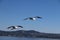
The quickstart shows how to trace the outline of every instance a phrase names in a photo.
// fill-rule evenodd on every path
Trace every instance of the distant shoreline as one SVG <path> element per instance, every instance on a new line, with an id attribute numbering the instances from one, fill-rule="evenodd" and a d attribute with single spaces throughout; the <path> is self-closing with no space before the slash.
<path id="1" fill-rule="evenodd" d="M 60 39 L 60 34 L 47 33 L 44 33 L 32 30 L 25 30 L 13 31 L 4 31 L 0 30 L 0 36 L 6 36 L 17 37 L 21 37 L 34 38 L 51 38 L 56 39 Z"/>

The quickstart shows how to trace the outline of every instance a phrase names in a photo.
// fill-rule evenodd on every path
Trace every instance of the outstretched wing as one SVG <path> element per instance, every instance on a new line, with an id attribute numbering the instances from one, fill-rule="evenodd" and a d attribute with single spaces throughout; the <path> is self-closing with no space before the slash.
<path id="1" fill-rule="evenodd" d="M 15 26 L 11 26 L 6 29 L 9 29 L 14 27 Z"/>
<path id="2" fill-rule="evenodd" d="M 8 29 L 12 28 L 10 27 L 6 28 Z"/>
<path id="3" fill-rule="evenodd" d="M 38 16 L 37 16 L 34 18 L 43 18 Z"/>
<path id="4" fill-rule="evenodd" d="M 16 26 L 19 27 L 23 28 L 23 26 L 18 26 L 20 25 Z"/>
<path id="5" fill-rule="evenodd" d="M 28 20 L 30 18 L 26 18 L 23 20 Z"/>

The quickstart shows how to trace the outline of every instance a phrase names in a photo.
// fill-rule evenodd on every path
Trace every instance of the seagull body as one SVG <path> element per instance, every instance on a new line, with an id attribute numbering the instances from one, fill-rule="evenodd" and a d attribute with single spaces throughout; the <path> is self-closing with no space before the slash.
<path id="1" fill-rule="evenodd" d="M 6 29 L 11 29 L 12 30 L 16 29 L 20 27 L 20 28 L 24 28 L 21 26 L 11 26 Z"/>
<path id="2" fill-rule="evenodd" d="M 36 20 L 38 18 L 42 19 L 41 18 L 43 17 L 35 16 L 37 17 L 30 17 L 23 19 L 26 20 Z"/>

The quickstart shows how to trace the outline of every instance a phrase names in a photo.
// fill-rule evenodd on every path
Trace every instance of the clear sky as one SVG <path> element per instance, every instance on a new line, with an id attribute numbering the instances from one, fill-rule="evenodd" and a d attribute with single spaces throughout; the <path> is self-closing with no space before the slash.
<path id="1" fill-rule="evenodd" d="M 25 28 L 19 30 L 34 30 L 42 32 L 51 33 L 60 33 L 60 0 L 0 0 L 0 30 L 8 30 L 6 28 L 13 25 L 20 25 L 24 27 Z M 28 17 L 34 17 L 35 16 L 39 16 L 43 17 L 43 19 L 39 19 L 35 21 L 29 21 L 31 20 L 26 21 L 22 20 L 25 18 Z"/>

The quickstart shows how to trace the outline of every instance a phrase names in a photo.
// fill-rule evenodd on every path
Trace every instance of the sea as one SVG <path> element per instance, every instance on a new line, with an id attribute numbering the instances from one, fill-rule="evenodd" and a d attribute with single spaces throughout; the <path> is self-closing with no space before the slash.
<path id="1" fill-rule="evenodd" d="M 56 39 L 44 38 L 31 38 L 19 37 L 12 37 L 4 36 L 0 36 L 0 40 L 60 40 L 60 39 Z"/>

